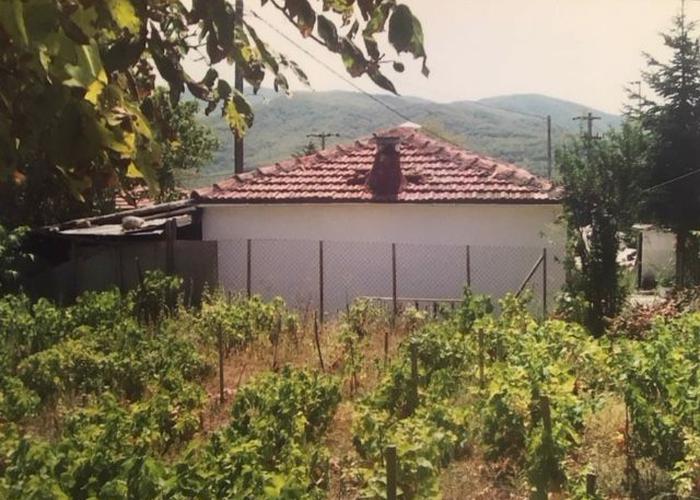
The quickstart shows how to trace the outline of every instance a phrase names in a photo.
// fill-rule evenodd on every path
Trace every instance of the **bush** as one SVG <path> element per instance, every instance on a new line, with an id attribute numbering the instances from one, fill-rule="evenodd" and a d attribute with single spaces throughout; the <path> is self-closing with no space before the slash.
<path id="1" fill-rule="evenodd" d="M 138 287 L 130 293 L 129 297 L 135 316 L 142 322 L 146 324 L 155 324 L 163 318 L 170 316 L 175 313 L 182 295 L 183 279 L 177 276 L 170 276 L 160 271 L 147 271 Z"/>

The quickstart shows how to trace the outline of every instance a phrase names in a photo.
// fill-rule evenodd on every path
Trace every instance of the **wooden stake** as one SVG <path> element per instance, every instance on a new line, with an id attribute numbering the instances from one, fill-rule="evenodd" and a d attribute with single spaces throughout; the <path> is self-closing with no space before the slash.
<path id="1" fill-rule="evenodd" d="M 282 327 L 281 322 L 281 317 L 282 316 L 278 315 L 274 331 L 273 332 L 273 355 L 272 370 L 276 372 L 278 369 L 278 360 L 277 362 L 278 347 L 280 339 Z"/>
<path id="2" fill-rule="evenodd" d="M 395 445 L 388 445 L 385 450 L 386 473 L 387 481 L 387 500 L 397 500 L 397 475 L 398 469 L 397 450 Z"/>
<path id="3" fill-rule="evenodd" d="M 479 385 L 481 389 L 484 389 L 484 334 L 482 329 L 479 329 L 478 333 L 479 337 Z"/>
<path id="4" fill-rule="evenodd" d="M 595 497 L 597 493 L 597 475 L 594 473 L 588 473 L 586 477 L 586 494 L 592 497 Z"/>
<path id="5" fill-rule="evenodd" d="M 223 404 L 225 401 L 224 386 L 224 351 L 223 332 L 221 326 L 218 329 L 218 343 L 219 365 L 219 396 L 220 404 Z"/>
<path id="6" fill-rule="evenodd" d="M 417 407 L 419 403 L 418 392 L 418 370 L 417 347 L 413 342 L 410 347 L 411 367 L 411 385 L 410 390 L 411 390 L 409 402 L 409 409 L 410 413 L 413 413 Z"/>

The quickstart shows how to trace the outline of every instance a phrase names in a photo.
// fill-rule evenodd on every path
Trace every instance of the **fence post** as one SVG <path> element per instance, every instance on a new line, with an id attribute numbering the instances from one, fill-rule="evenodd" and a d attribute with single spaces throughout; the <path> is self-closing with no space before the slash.
<path id="1" fill-rule="evenodd" d="M 397 500 L 397 472 L 398 468 L 397 459 L 397 450 L 395 445 L 386 445 L 385 454 L 387 485 L 387 500 Z"/>
<path id="2" fill-rule="evenodd" d="M 320 321 L 322 325 L 324 322 L 325 311 L 324 302 L 324 245 L 323 241 L 319 241 L 319 307 Z"/>
<path id="3" fill-rule="evenodd" d="M 471 268 L 470 249 L 470 245 L 466 245 L 466 277 L 467 287 L 471 289 Z"/>
<path id="4" fill-rule="evenodd" d="M 166 242 L 165 257 L 165 268 L 166 274 L 171 275 L 175 273 L 175 241 L 177 238 L 177 224 L 175 219 L 171 218 L 166 221 L 164 230 Z"/>
<path id="5" fill-rule="evenodd" d="M 277 372 L 278 368 L 278 347 L 282 330 L 282 318 L 280 313 L 277 317 L 274 329 L 273 330 L 273 352 L 272 371 Z"/>
<path id="6" fill-rule="evenodd" d="M 392 242 L 392 305 L 393 309 L 392 314 L 392 330 L 395 326 L 396 318 L 398 311 L 397 283 L 397 265 L 396 248 L 396 244 Z"/>
<path id="7" fill-rule="evenodd" d="M 248 238 L 247 242 L 246 273 L 246 285 L 247 297 L 250 298 L 252 294 L 252 280 L 251 276 L 252 266 L 252 240 Z"/>
<path id="8" fill-rule="evenodd" d="M 320 346 L 319 331 L 319 326 L 318 319 L 316 313 L 314 313 L 314 335 L 317 352 L 322 372 L 326 370 L 325 369 Z"/>
<path id="9" fill-rule="evenodd" d="M 637 288 L 640 289 L 642 288 L 643 272 L 643 233 L 641 230 L 638 236 L 637 247 Z"/>
<path id="10" fill-rule="evenodd" d="M 548 277 L 547 268 L 547 248 L 545 247 L 542 252 L 543 288 L 543 321 L 547 318 L 548 307 L 547 306 L 547 298 L 548 300 L 547 293 L 548 295 L 547 282 Z"/>

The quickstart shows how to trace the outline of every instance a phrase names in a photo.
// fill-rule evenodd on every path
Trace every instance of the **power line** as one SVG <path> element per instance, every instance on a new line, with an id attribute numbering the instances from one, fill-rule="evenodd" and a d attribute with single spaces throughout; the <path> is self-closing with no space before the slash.
<path id="1" fill-rule="evenodd" d="M 700 169 L 697 169 L 692 171 L 663 182 L 646 189 L 642 190 L 642 193 L 647 193 L 659 188 L 678 181 L 696 174 L 700 173 Z"/>
<path id="2" fill-rule="evenodd" d="M 265 24 L 295 47 L 340 79 L 370 99 L 402 119 L 406 121 L 410 122 L 415 120 L 377 97 L 377 96 L 368 92 L 337 70 L 320 59 L 287 35 L 271 23 L 252 10 L 247 10 L 251 15 Z M 542 120 L 547 120 L 546 116 L 537 114 L 505 109 L 475 101 L 467 101 L 473 105 L 502 112 L 506 112 L 530 118 L 534 118 Z M 455 142 L 443 136 L 435 131 L 423 126 L 424 129 L 433 135 L 447 142 L 454 144 Z M 554 126 L 566 132 L 565 128 L 558 125 Z"/>
<path id="3" fill-rule="evenodd" d="M 412 121 L 412 119 L 375 96 L 366 91 L 355 83 L 348 79 L 342 74 L 326 63 L 318 58 L 313 54 L 284 33 L 268 21 L 259 15 L 254 11 L 251 10 L 250 12 L 254 17 L 262 22 L 286 40 L 329 71 L 366 96 L 404 120 L 408 121 Z"/>

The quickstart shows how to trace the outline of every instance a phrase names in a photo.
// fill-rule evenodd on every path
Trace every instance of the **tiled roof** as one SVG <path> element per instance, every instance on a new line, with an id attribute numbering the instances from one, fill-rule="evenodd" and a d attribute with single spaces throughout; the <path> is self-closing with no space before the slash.
<path id="1" fill-rule="evenodd" d="M 290 160 L 242 174 L 235 175 L 210 187 L 195 191 L 192 195 L 198 202 L 223 203 L 337 203 L 368 202 L 431 203 L 523 203 L 536 204 L 559 203 L 562 192 L 549 181 L 531 174 L 523 168 L 462 149 L 452 144 L 436 139 L 413 127 L 403 126 L 379 132 L 375 135 L 400 137 L 401 168 L 407 182 L 399 194 L 385 197 L 376 196 L 366 185 L 367 176 L 374 163 L 376 148 L 375 137 L 359 140 L 348 146 L 339 146 L 311 155 Z"/>

